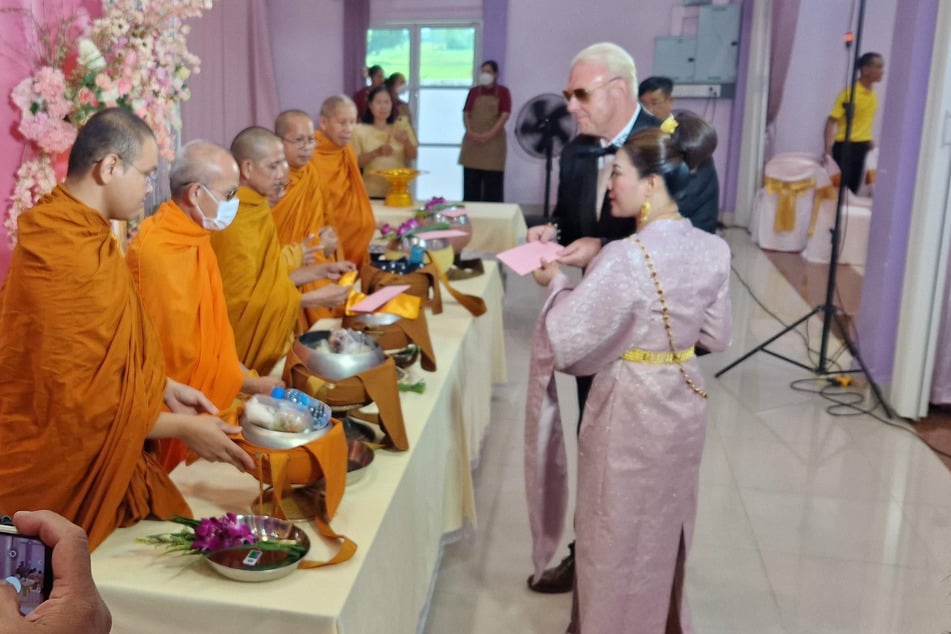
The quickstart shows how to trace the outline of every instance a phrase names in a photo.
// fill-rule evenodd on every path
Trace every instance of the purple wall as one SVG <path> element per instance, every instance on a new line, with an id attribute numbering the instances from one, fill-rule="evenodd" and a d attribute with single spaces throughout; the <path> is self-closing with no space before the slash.
<path id="1" fill-rule="evenodd" d="M 889 90 L 881 117 L 891 125 L 884 126 L 880 139 L 881 146 L 861 304 L 858 319 L 858 329 L 860 350 L 874 380 L 880 383 L 890 383 L 894 359 L 894 345 L 898 325 L 910 221 L 925 105 L 923 96 L 927 94 L 936 19 L 939 0 L 902 0 L 902 8 L 895 17 L 894 40 L 905 45 L 893 47 L 888 61 Z"/>

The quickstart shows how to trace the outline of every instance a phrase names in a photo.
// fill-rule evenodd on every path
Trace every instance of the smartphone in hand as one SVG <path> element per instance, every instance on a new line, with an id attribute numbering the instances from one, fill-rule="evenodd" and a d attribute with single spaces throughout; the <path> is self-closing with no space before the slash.
<path id="1" fill-rule="evenodd" d="M 19 534 L 13 526 L 0 525 L 0 580 L 4 580 L 14 586 L 19 595 L 21 614 L 26 615 L 48 598 L 53 584 L 53 575 L 51 561 L 52 550 L 38 538 Z"/>

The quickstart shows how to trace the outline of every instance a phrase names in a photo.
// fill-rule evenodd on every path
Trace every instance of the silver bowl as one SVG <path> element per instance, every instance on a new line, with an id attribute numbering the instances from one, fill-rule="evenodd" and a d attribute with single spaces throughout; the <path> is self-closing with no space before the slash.
<path id="1" fill-rule="evenodd" d="M 373 450 L 363 442 L 359 440 L 348 440 L 348 472 L 346 478 L 346 484 L 351 485 L 361 480 L 365 477 L 367 469 L 373 461 L 375 454 Z"/>
<path id="2" fill-rule="evenodd" d="M 298 337 L 293 344 L 294 351 L 309 370 L 318 376 L 332 381 L 345 379 L 377 366 L 385 361 L 385 356 L 377 341 L 371 337 L 361 333 L 365 342 L 371 349 L 365 352 L 350 354 L 327 352 L 315 349 L 316 345 L 330 336 L 330 330 L 321 330 L 306 333 Z"/>
<path id="3" fill-rule="evenodd" d="M 366 313 L 364 314 L 360 314 L 354 317 L 354 320 L 367 326 L 376 327 L 388 326 L 398 322 L 401 318 L 400 316 L 390 313 Z"/>
<path id="4" fill-rule="evenodd" d="M 286 432 L 267 429 L 248 421 L 242 416 L 240 423 L 245 439 L 257 446 L 264 448 L 284 450 L 304 445 L 325 435 L 332 429 L 332 423 L 321 429 L 312 429 L 300 432 Z"/>
<path id="5" fill-rule="evenodd" d="M 409 253 L 412 247 L 417 245 L 429 251 L 436 251 L 444 249 L 450 246 L 449 240 L 444 238 L 435 238 L 427 239 L 423 238 L 418 235 L 412 235 L 401 238 L 400 243 L 400 251 Z"/>
<path id="6" fill-rule="evenodd" d="M 258 551 L 263 553 L 254 565 L 247 564 L 249 553 L 255 549 L 254 545 L 215 552 L 208 555 L 206 559 L 211 567 L 220 574 L 231 579 L 244 582 L 259 582 L 268 581 L 286 576 L 296 569 L 299 561 L 305 556 L 310 547 L 310 541 L 305 532 L 289 521 L 265 515 L 236 515 L 238 523 L 246 525 L 250 528 L 253 535 L 260 541 L 290 540 L 304 548 L 303 554 L 291 556 L 281 551 Z"/>

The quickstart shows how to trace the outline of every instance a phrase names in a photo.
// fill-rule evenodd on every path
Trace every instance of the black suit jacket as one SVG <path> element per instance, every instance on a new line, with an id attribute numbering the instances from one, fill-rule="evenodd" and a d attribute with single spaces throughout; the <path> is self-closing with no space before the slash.
<path id="1" fill-rule="evenodd" d="M 602 206 L 600 221 L 595 212 L 598 175 L 598 153 L 600 143 L 597 137 L 582 134 L 575 137 L 564 146 L 560 156 L 558 193 L 553 218 L 559 225 L 561 244 L 566 245 L 581 237 L 595 237 L 613 239 L 625 238 L 635 232 L 635 218 L 616 218 L 611 216 L 609 207 L 604 209 L 604 201 L 598 201 Z M 631 134 L 642 129 L 660 126 L 661 121 L 642 108 L 632 127 Z"/>

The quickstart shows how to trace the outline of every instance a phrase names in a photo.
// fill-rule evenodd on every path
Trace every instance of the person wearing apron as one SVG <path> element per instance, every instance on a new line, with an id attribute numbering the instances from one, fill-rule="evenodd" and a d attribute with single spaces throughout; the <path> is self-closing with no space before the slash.
<path id="1" fill-rule="evenodd" d="M 504 126 L 511 113 L 511 96 L 507 87 L 497 84 L 498 68 L 497 62 L 488 60 L 481 67 L 479 85 L 470 89 L 464 109 L 464 119 L 466 131 L 461 148 L 459 162 L 464 167 L 464 201 L 503 202 L 504 171 L 506 152 L 506 138 Z"/>

